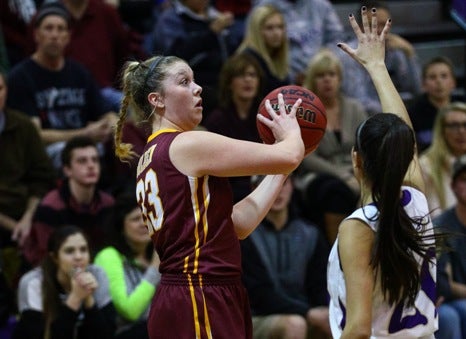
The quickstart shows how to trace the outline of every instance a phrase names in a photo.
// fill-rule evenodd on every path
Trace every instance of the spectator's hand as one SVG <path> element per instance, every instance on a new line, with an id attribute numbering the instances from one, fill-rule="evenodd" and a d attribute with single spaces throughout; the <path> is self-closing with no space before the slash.
<path id="1" fill-rule="evenodd" d="M 10 217 L 0 212 L 0 228 L 1 228 L 10 232 L 13 232 L 16 226 L 17 222 L 17 221 Z"/>
<path id="2" fill-rule="evenodd" d="M 91 272 L 86 271 L 82 271 L 75 274 L 74 278 L 81 288 L 85 290 L 88 293 L 92 293 L 97 289 L 98 285 L 98 283 L 94 276 Z"/>
<path id="3" fill-rule="evenodd" d="M 116 8 L 118 8 L 120 4 L 120 0 L 105 0 L 104 2 Z"/>
<path id="4" fill-rule="evenodd" d="M 322 306 L 318 306 L 320 307 L 315 307 L 310 309 L 307 313 L 306 318 L 309 324 L 314 327 L 318 328 L 321 331 L 328 335 L 331 335 L 331 332 L 329 320 L 329 312 L 328 307 Z"/>
<path id="5" fill-rule="evenodd" d="M 445 300 L 446 299 L 442 296 L 439 296 L 436 301 L 435 306 L 438 308 Z"/>
<path id="6" fill-rule="evenodd" d="M 362 22 L 363 29 L 361 30 L 353 14 L 349 16 L 350 23 L 358 39 L 358 45 L 355 50 L 345 43 L 339 43 L 338 46 L 367 69 L 368 70 L 373 67 L 377 67 L 384 64 L 385 56 L 385 43 L 386 36 L 391 25 L 391 19 L 387 20 L 384 28 L 380 34 L 377 33 L 377 18 L 375 9 L 372 10 L 371 23 L 368 19 L 367 11 L 364 6 L 361 10 Z"/>
<path id="7" fill-rule="evenodd" d="M 97 281 L 91 272 L 85 271 L 81 269 L 75 269 L 71 274 L 71 290 L 70 295 L 81 302 L 85 302 L 86 307 L 89 307 L 89 304 L 92 303 L 91 308 L 94 302 L 93 297 L 93 292 L 97 289 L 98 285 Z"/>
<path id="8" fill-rule="evenodd" d="M 393 33 L 389 33 L 387 36 L 387 47 L 391 49 L 399 49 L 403 51 L 408 58 L 412 58 L 415 54 L 415 50 L 411 43 L 402 37 L 398 35 Z"/>
<path id="9" fill-rule="evenodd" d="M 25 241 L 29 235 L 32 225 L 32 220 L 29 219 L 31 218 L 24 218 L 24 217 L 18 221 L 15 226 L 12 235 L 12 240 L 16 241 L 21 248 L 24 245 Z"/>
<path id="10" fill-rule="evenodd" d="M 110 111 L 103 116 L 101 120 L 103 119 L 107 121 L 112 128 L 116 128 L 116 126 L 118 122 L 119 117 L 117 113 L 112 111 Z"/>
<path id="11" fill-rule="evenodd" d="M 230 12 L 222 12 L 221 14 L 210 23 L 210 28 L 213 32 L 217 34 L 224 30 L 226 28 L 232 25 L 234 21 L 234 17 L 232 13 Z"/>
<path id="12" fill-rule="evenodd" d="M 112 133 L 112 127 L 108 120 L 106 119 L 101 119 L 101 120 L 89 123 L 86 127 L 85 130 L 85 134 L 96 142 L 103 142 L 107 141 Z"/>

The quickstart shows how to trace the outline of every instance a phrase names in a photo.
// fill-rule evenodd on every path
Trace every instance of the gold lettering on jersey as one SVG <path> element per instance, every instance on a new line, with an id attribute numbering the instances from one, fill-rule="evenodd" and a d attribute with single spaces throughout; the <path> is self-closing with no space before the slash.
<path id="1" fill-rule="evenodd" d="M 139 176 L 142 171 L 143 171 L 150 165 L 153 154 L 153 150 L 154 151 L 157 144 L 155 144 L 145 151 L 143 155 L 140 157 L 137 168 L 137 176 Z"/>

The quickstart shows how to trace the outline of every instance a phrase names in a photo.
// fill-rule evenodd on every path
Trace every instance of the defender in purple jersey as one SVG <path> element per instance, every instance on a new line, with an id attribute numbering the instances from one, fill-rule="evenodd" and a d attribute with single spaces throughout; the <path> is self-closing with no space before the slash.
<path id="1" fill-rule="evenodd" d="M 372 7 L 370 20 L 366 7 L 362 7 L 362 28 L 350 14 L 350 22 L 358 40 L 358 47 L 354 49 L 343 43 L 339 46 L 367 70 L 376 88 L 384 113 L 375 114 L 360 124 L 357 130 L 352 155 L 354 172 L 360 186 L 362 206 L 340 224 L 338 236 L 329 255 L 327 286 L 331 298 L 329 309 L 331 330 L 334 338 L 433 338 L 437 325 L 436 297 L 435 293 L 436 279 L 435 238 L 425 195 L 423 179 L 417 158 L 415 138 L 410 119 L 403 102 L 391 80 L 384 61 L 386 38 L 392 20 L 387 21 L 382 31 L 378 34 L 376 9 Z"/>
<path id="2" fill-rule="evenodd" d="M 196 129 L 202 118 L 202 88 L 195 83 L 193 72 L 186 62 L 174 56 L 156 56 L 144 62 L 130 62 L 125 65 L 123 80 L 124 98 L 115 136 L 116 154 L 124 160 L 134 156 L 131 145 L 121 143 L 121 130 L 128 108 L 141 120 L 149 120 L 152 124 L 152 133 L 138 162 L 136 195 L 144 216 L 147 227 L 160 258 L 161 281 L 154 298 L 148 323 L 150 338 L 251 338 L 252 330 L 248 299 L 241 281 L 241 263 L 239 241 L 253 231 L 265 215 L 278 194 L 287 174 L 298 166 L 304 155 L 304 148 L 296 118 L 297 101 L 289 113 L 285 110 L 283 98 L 279 96 L 280 114 L 276 114 L 268 103 L 271 120 L 259 114 L 257 118 L 273 130 L 277 142 L 271 145 L 239 140 Z M 249 196 L 234 205 L 227 177 L 271 173 Z"/>

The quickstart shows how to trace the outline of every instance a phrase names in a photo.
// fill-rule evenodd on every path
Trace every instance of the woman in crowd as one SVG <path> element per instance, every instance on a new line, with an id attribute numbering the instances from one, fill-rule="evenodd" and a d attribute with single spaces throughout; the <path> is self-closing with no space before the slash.
<path id="1" fill-rule="evenodd" d="M 346 183 L 355 193 L 359 195 L 359 187 L 354 176 L 351 159 L 351 152 L 355 139 L 355 132 L 359 124 L 367 118 L 367 114 L 361 103 L 342 94 L 341 87 L 343 71 L 341 62 L 335 54 L 329 49 L 322 49 L 311 59 L 306 71 L 303 86 L 314 92 L 320 99 L 325 107 L 327 121 L 326 132 L 317 149 L 306 157 L 303 163 L 303 168 L 307 171 L 334 175 Z"/>
<path id="2" fill-rule="evenodd" d="M 289 73 L 289 51 L 285 20 L 281 12 L 272 5 L 265 5 L 254 7 L 249 16 L 244 39 L 238 48 L 236 53 L 246 53 L 251 55 L 257 60 L 263 71 L 264 75 L 264 83 L 263 94 L 265 95 L 275 88 L 290 84 Z"/>
<path id="3" fill-rule="evenodd" d="M 49 239 L 48 244 L 48 254 L 44 259 L 41 265 L 25 274 L 20 281 L 18 291 L 18 305 L 20 316 L 13 338 L 33 339 L 78 338 L 78 339 L 93 338 L 105 339 L 113 337 L 115 326 L 115 312 L 110 297 L 107 278 L 103 270 L 91 264 L 90 251 L 87 241 L 82 231 L 74 226 L 64 226 L 56 229 Z"/>
<path id="4" fill-rule="evenodd" d="M 335 54 L 329 49 L 323 48 L 310 60 L 305 75 L 303 86 L 314 92 L 320 99 L 325 106 L 327 121 L 326 131 L 317 149 L 312 153 L 306 156 L 298 171 L 298 188 L 303 192 L 304 213 L 310 220 L 322 228 L 330 244 L 334 243 L 341 221 L 355 209 L 359 194 L 359 186 L 354 176 L 351 158 L 351 150 L 354 144 L 354 134 L 358 125 L 368 117 L 362 105 L 357 100 L 344 96 L 340 89 L 342 81 L 342 64 Z M 306 208 L 306 206 L 314 206 L 315 208 Z"/>
<path id="5" fill-rule="evenodd" d="M 426 195 L 428 198 L 429 207 L 433 216 L 437 216 L 443 211 L 451 207 L 457 202 L 451 187 L 451 176 L 453 161 L 458 157 L 466 153 L 466 103 L 460 102 L 454 102 L 439 110 L 434 123 L 432 144 L 421 154 L 420 159 L 421 167 L 426 184 Z"/>
<path id="6" fill-rule="evenodd" d="M 219 106 L 209 116 L 204 126 L 207 130 L 233 138 L 257 142 L 261 142 L 257 129 L 256 121 L 257 109 L 262 98 L 261 91 L 264 80 L 262 74 L 262 70 L 254 57 L 246 53 L 232 56 L 225 63 L 220 74 L 219 83 Z M 233 191 L 233 198 L 235 202 L 240 200 L 246 196 L 251 192 L 250 176 L 242 176 L 229 178 Z"/>
<path id="7" fill-rule="evenodd" d="M 141 211 L 137 203 L 134 192 L 121 194 L 116 198 L 115 217 L 110 232 L 110 245 L 102 250 L 96 255 L 95 264 L 103 268 L 109 279 L 110 294 L 117 313 L 117 327 L 116 338 L 120 339 L 127 338 L 148 338 L 147 329 L 147 319 L 149 312 L 150 303 L 153 297 L 157 285 L 160 280 L 160 275 L 158 271 L 159 259 L 152 246 L 148 232 L 143 220 Z"/>

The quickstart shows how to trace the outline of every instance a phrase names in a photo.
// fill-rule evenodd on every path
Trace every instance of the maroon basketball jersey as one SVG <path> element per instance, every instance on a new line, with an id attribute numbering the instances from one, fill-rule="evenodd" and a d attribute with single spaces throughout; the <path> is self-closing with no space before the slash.
<path id="1" fill-rule="evenodd" d="M 232 194 L 228 179 L 212 176 L 195 177 L 187 176 L 178 171 L 172 163 L 169 156 L 169 148 L 174 138 L 181 132 L 166 129 L 156 132 L 150 136 L 144 152 L 139 161 L 137 172 L 137 199 L 142 209 L 145 221 L 152 239 L 161 261 L 159 269 L 161 273 L 177 274 L 181 273 L 222 276 L 240 275 L 241 271 L 241 265 L 239 241 L 233 227 L 231 218 L 232 208 Z"/>

